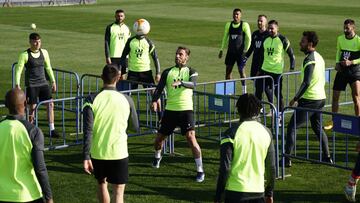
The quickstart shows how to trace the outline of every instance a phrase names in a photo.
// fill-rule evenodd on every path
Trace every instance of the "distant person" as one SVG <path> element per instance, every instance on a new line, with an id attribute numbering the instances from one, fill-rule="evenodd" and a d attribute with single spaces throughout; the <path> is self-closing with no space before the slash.
<path id="1" fill-rule="evenodd" d="M 348 83 L 351 88 L 352 92 L 352 96 L 354 104 L 354 111 L 356 116 L 360 116 L 360 37 L 355 33 L 356 29 L 355 25 L 355 21 L 351 19 L 346 19 L 344 22 L 344 34 L 338 36 L 337 41 L 337 45 L 336 64 L 335 68 L 337 71 L 335 78 L 333 87 L 332 112 L 337 113 L 339 109 L 339 100 L 341 91 L 345 91 Z M 331 122 L 323 128 L 327 130 L 331 130 L 333 126 L 333 122 Z"/>
<path id="2" fill-rule="evenodd" d="M 167 94 L 167 101 L 164 114 L 161 120 L 161 124 L 154 144 L 155 152 L 155 156 L 152 167 L 156 168 L 160 168 L 160 162 L 162 158 L 161 151 L 164 141 L 172 133 L 177 125 L 181 128 L 181 134 L 186 136 L 187 141 L 191 149 L 195 160 L 197 172 L 196 179 L 197 182 L 203 182 L 205 177 L 202 161 L 201 150 L 195 136 L 195 126 L 193 116 L 193 90 L 196 84 L 198 73 L 194 69 L 189 67 L 187 64 L 190 54 L 190 50 L 185 47 L 178 47 L 175 58 L 175 63 L 176 65 L 163 71 L 160 81 L 153 95 L 152 102 L 152 107 L 154 111 L 158 110 L 158 101 L 165 87 L 166 88 Z"/>
<path id="3" fill-rule="evenodd" d="M 149 84 L 155 84 L 155 81 L 159 83 L 160 77 L 160 65 L 154 43 L 147 37 L 147 33 L 145 34 L 140 32 L 136 32 L 136 36 L 129 38 L 125 46 L 121 59 L 123 61 L 125 61 L 127 55 L 129 55 L 128 62 L 128 74 L 127 81 L 135 81 L 131 85 L 131 89 L 138 89 L 138 82 Z M 155 79 L 154 81 L 152 70 L 151 71 L 150 55 L 153 60 L 155 67 Z M 139 19 L 136 23 L 141 24 L 143 19 Z M 143 85 L 144 87 L 148 87 L 148 85 Z"/>
<path id="4" fill-rule="evenodd" d="M 238 7 L 233 10 L 233 21 L 226 23 L 223 37 L 218 57 L 222 58 L 224 46 L 228 41 L 228 47 L 225 60 L 226 72 L 225 79 L 232 79 L 232 71 L 235 61 L 237 64 L 239 73 L 241 78 L 246 78 L 244 67 L 247 59 L 245 55 L 249 48 L 251 43 L 251 32 L 250 27 L 248 23 L 241 20 L 242 12 Z M 246 85 L 245 81 L 241 81 L 243 88 L 243 92 L 246 92 Z"/>
<path id="5" fill-rule="evenodd" d="M 39 102 L 46 100 L 52 99 L 51 91 L 56 92 L 57 88 L 53 71 L 51 65 L 49 55 L 47 50 L 41 48 L 41 36 L 37 33 L 30 33 L 29 38 L 30 48 L 29 48 L 20 54 L 16 68 L 16 78 L 15 85 L 16 83 L 16 88 L 20 89 L 20 82 L 22 71 L 25 66 L 25 82 L 27 102 L 30 106 L 29 111 L 29 119 L 31 123 L 34 121 L 34 113 L 39 98 Z M 50 130 L 50 136 L 53 137 L 60 137 L 60 136 L 55 129 L 54 122 L 54 105 L 51 101 L 46 107 Z M 50 87 L 46 77 L 49 77 L 51 85 L 51 89 Z"/>
<path id="6" fill-rule="evenodd" d="M 1 134 L 0 139 L 0 202 L 22 202 L 43 203 L 45 199 L 45 203 L 52 203 L 53 199 L 44 157 L 44 137 L 42 131 L 37 127 L 25 120 L 26 110 L 26 98 L 24 92 L 16 87 L 6 93 L 5 104 L 9 111 L 9 115 L 4 119 L 0 121 L 0 130 Z"/>
<path id="7" fill-rule="evenodd" d="M 325 87 L 325 63 L 321 55 L 315 50 L 319 40 L 315 31 L 304 31 L 300 43 L 300 50 L 306 55 L 301 70 L 302 83 L 294 98 L 290 101 L 289 105 L 293 106 L 297 104 L 297 107 L 320 110 L 324 107 L 326 98 Z M 310 118 L 311 126 L 318 139 L 322 139 L 322 148 L 323 152 L 322 157 L 322 161 L 325 162 L 332 163 L 329 150 L 328 142 L 328 138 L 321 125 L 320 121 L 321 117 L 320 113 L 297 110 L 293 115 L 287 127 L 287 132 L 285 150 L 285 154 L 291 154 L 294 148 L 296 127 L 297 128 L 301 127 Z M 291 159 L 285 156 L 285 167 L 291 167 Z"/>
<path id="8" fill-rule="evenodd" d="M 225 203 L 254 203 L 273 202 L 273 192 L 275 180 L 275 152 L 272 140 L 272 135 L 270 130 L 256 120 L 261 108 L 261 103 L 253 94 L 244 94 L 239 97 L 236 105 L 240 118 L 240 123 L 230 128 L 226 131 L 221 139 L 220 150 L 220 160 L 219 175 L 217 180 L 216 193 L 214 202 L 221 202 L 223 193 L 225 193 Z"/>
<path id="9" fill-rule="evenodd" d="M 279 33 L 279 28 L 277 20 L 271 20 L 268 24 L 268 29 L 269 35 L 264 39 L 263 46 L 263 62 L 258 74 L 259 76 L 268 75 L 272 77 L 274 82 L 274 86 L 275 90 L 272 89 L 272 83 L 271 79 L 265 79 L 265 85 L 262 80 L 258 80 L 260 81 L 257 85 L 255 94 L 258 99 L 262 101 L 262 94 L 264 90 L 264 87 L 274 91 L 280 105 L 278 111 L 280 112 L 283 110 L 284 106 L 282 91 L 282 77 L 279 82 L 278 80 L 284 71 L 284 64 L 285 66 L 284 56 L 285 52 L 289 57 L 290 61 L 290 69 L 291 71 L 295 69 L 295 57 L 289 41 L 287 38 Z M 278 98 L 278 89 L 280 90 Z M 269 101 L 272 103 L 274 101 Z"/>
<path id="10" fill-rule="evenodd" d="M 102 76 L 103 84 L 103 88 L 99 93 L 89 95 L 83 107 L 84 127 L 84 145 L 83 149 L 84 155 L 84 161 L 83 163 L 85 172 L 89 174 L 93 172 L 98 182 L 98 194 L 99 202 L 110 202 L 110 196 L 108 190 L 108 183 L 112 184 L 113 201 L 119 203 L 123 202 L 125 186 L 128 180 L 128 153 L 127 140 L 128 136 L 126 132 L 129 117 L 131 116 L 131 123 L 135 130 L 139 129 L 137 113 L 132 99 L 128 96 L 121 93 L 116 90 L 116 83 L 120 77 L 120 73 L 115 65 L 106 65 L 103 69 Z"/>
<path id="11" fill-rule="evenodd" d="M 110 24 L 106 27 L 105 36 L 105 52 L 106 64 L 114 64 L 118 66 L 119 70 L 121 70 L 121 78 L 125 80 L 125 74 L 127 73 L 126 66 L 121 66 L 121 58 L 123 50 L 128 39 L 131 35 L 131 33 L 127 25 L 124 23 L 125 19 L 125 14 L 124 10 L 119 9 L 115 11 L 115 22 L 114 22 Z"/>
<path id="12" fill-rule="evenodd" d="M 250 76 L 252 77 L 256 77 L 260 70 L 263 63 L 263 42 L 266 37 L 268 37 L 269 33 L 267 29 L 267 23 L 268 23 L 266 15 L 261 14 L 258 17 L 257 23 L 258 29 L 252 33 L 251 40 L 251 44 L 249 49 L 246 54 L 246 58 L 248 58 L 253 54 L 252 62 L 251 67 L 251 71 Z M 265 93 L 269 101 L 273 101 L 272 100 L 273 97 L 272 92 L 269 88 L 265 88 Z M 257 79 L 255 82 L 255 86 L 256 88 L 256 83 L 264 84 L 259 81 L 264 79 Z"/>

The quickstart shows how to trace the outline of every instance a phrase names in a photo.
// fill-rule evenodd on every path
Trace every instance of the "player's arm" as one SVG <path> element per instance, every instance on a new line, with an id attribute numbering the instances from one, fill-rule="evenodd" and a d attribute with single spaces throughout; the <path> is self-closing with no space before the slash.
<path id="1" fill-rule="evenodd" d="M 186 88 L 194 89 L 195 88 L 198 76 L 198 71 L 197 73 L 195 69 L 190 68 L 190 73 L 189 71 L 190 76 L 189 77 L 189 81 L 181 81 L 180 86 L 182 86 Z"/>
<path id="2" fill-rule="evenodd" d="M 16 88 L 20 88 L 20 81 L 22 72 L 24 67 L 28 60 L 28 53 L 25 51 L 23 52 L 19 55 L 18 62 L 15 68 L 15 82 Z"/>
<path id="3" fill-rule="evenodd" d="M 245 56 L 247 57 L 245 58 L 249 58 L 253 52 L 254 50 L 255 44 L 255 40 L 253 40 L 255 37 L 255 32 L 254 32 L 251 37 L 251 41 L 250 46 L 248 50 L 249 51 L 247 51 Z"/>
<path id="4" fill-rule="evenodd" d="M 229 22 L 225 24 L 225 27 L 223 36 L 222 40 L 219 54 L 219 58 L 221 58 L 223 53 L 223 50 L 225 46 L 228 41 L 229 34 L 229 30 L 231 23 L 232 22 Z"/>
<path id="5" fill-rule="evenodd" d="M 224 192 L 227 179 L 231 169 L 231 165 L 233 154 L 233 138 L 236 132 L 238 125 L 228 129 L 224 134 L 224 138 L 221 139 L 220 148 L 220 161 L 219 172 L 216 187 L 216 192 L 214 200 L 214 202 L 221 202 L 222 196 Z"/>
<path id="6" fill-rule="evenodd" d="M 133 99 L 127 95 L 124 95 L 127 100 L 128 100 L 130 107 L 130 116 L 131 118 L 129 120 L 129 126 L 132 126 L 132 129 L 137 132 L 139 132 L 140 131 L 138 117 L 135 106 Z"/>
<path id="7" fill-rule="evenodd" d="M 291 103 L 294 102 L 298 101 L 306 91 L 310 84 L 312 77 L 315 66 L 315 61 L 304 61 L 304 77 L 299 89 L 296 94 Z"/>
<path id="8" fill-rule="evenodd" d="M 52 85 L 52 91 L 55 92 L 56 92 L 57 89 L 54 75 L 51 65 L 50 60 L 49 54 L 48 54 L 47 50 L 41 49 L 41 50 L 43 53 L 44 57 L 45 69 L 50 79 L 50 81 Z"/>
<path id="9" fill-rule="evenodd" d="M 156 75 L 159 76 L 160 76 L 160 64 L 157 54 L 155 47 L 155 46 L 152 41 L 147 38 L 146 39 L 149 44 L 149 52 L 153 60 L 155 67 Z"/>
<path id="10" fill-rule="evenodd" d="M 242 27 L 244 35 L 245 33 L 244 40 L 245 38 L 244 47 L 243 53 L 245 54 L 249 49 L 251 45 L 251 30 L 249 24 L 247 22 L 243 22 L 243 27 Z"/>
<path id="11" fill-rule="evenodd" d="M 159 82 L 152 96 L 152 102 L 158 102 L 156 101 L 160 98 L 163 91 L 165 87 L 166 83 L 167 76 L 170 69 L 166 69 L 162 74 Z"/>
<path id="12" fill-rule="evenodd" d="M 52 193 L 49 181 L 48 173 L 44 159 L 44 137 L 42 132 L 39 128 L 33 127 L 30 131 L 29 135 L 33 146 L 31 154 L 34 168 L 36 176 L 41 188 L 43 193 L 43 197 L 48 201 L 48 200 L 52 200 Z"/>
<path id="13" fill-rule="evenodd" d="M 105 34 L 105 41 L 104 39 L 105 43 L 104 45 L 105 49 L 105 54 L 106 62 L 107 64 L 111 63 L 110 54 L 110 35 L 111 35 L 110 33 L 111 25 L 109 25 L 106 27 Z"/>
<path id="14" fill-rule="evenodd" d="M 93 171 L 93 167 L 92 162 L 90 158 L 90 150 L 92 137 L 94 121 L 94 114 L 92 108 L 92 104 L 95 97 L 90 95 L 85 101 L 83 108 L 83 135 L 84 133 L 83 142 L 83 153 L 84 159 L 83 163 L 84 171 L 89 174 Z"/>
<path id="15" fill-rule="evenodd" d="M 122 54 L 120 61 L 122 67 L 126 67 L 126 58 L 127 56 L 130 52 L 130 43 L 133 38 L 129 38 L 126 43 L 123 51 Z"/>
<path id="16" fill-rule="evenodd" d="M 352 64 L 358 65 L 359 63 L 360 65 L 360 56 L 359 58 L 352 60 Z M 359 41 L 357 43 L 359 46 L 357 50 L 359 53 L 360 51 L 360 37 L 355 38 Z"/>
<path id="17" fill-rule="evenodd" d="M 268 131 L 271 141 L 267 152 L 267 156 L 265 162 L 265 176 L 266 180 L 265 193 L 265 197 L 270 198 L 272 198 L 275 184 L 275 170 L 276 172 L 275 163 L 275 149 L 273 144 L 271 131 L 268 129 L 266 130 Z"/>
<path id="18" fill-rule="evenodd" d="M 295 68 L 295 57 L 292 47 L 290 45 L 290 41 L 286 38 L 285 38 L 282 40 L 284 49 L 289 57 L 290 61 L 290 70 L 294 70 Z"/>

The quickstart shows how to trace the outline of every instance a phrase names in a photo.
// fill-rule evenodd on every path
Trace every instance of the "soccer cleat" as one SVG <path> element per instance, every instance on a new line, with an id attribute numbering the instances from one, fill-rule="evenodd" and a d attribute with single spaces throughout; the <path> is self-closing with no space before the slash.
<path id="1" fill-rule="evenodd" d="M 200 183 L 204 181 L 205 177 L 205 173 L 203 172 L 197 172 L 196 178 L 196 182 Z"/>
<path id="2" fill-rule="evenodd" d="M 322 159 L 322 162 L 326 162 L 327 163 L 333 164 L 333 159 L 332 161 L 331 157 L 326 157 L 325 155 Z"/>
<path id="3" fill-rule="evenodd" d="M 285 166 L 286 168 L 290 168 L 292 165 L 291 159 L 286 157 L 285 160 Z M 282 167 L 283 164 L 282 159 L 279 161 L 279 167 Z"/>
<path id="4" fill-rule="evenodd" d="M 346 199 L 351 202 L 356 202 L 356 197 L 355 199 L 356 191 L 356 185 L 352 186 L 347 185 L 347 187 L 346 185 L 344 191 Z"/>
<path id="5" fill-rule="evenodd" d="M 52 130 L 51 132 L 50 130 L 50 137 L 55 138 L 59 138 L 60 136 L 60 135 L 56 130 Z"/>
<path id="6" fill-rule="evenodd" d="M 162 157 L 158 158 L 154 158 L 154 159 L 152 163 L 152 167 L 155 168 L 159 168 L 160 166 L 160 162 L 162 158 Z"/>
<path id="7" fill-rule="evenodd" d="M 333 123 L 331 120 L 330 122 L 326 124 L 323 128 L 325 129 L 323 130 L 331 130 L 333 127 Z"/>

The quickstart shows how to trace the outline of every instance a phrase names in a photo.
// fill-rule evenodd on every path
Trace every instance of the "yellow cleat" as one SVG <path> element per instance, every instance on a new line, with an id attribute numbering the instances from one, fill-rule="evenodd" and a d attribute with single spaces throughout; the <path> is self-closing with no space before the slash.
<path id="1" fill-rule="evenodd" d="M 332 121 L 328 122 L 324 127 L 324 130 L 331 130 L 333 127 L 333 122 Z"/>

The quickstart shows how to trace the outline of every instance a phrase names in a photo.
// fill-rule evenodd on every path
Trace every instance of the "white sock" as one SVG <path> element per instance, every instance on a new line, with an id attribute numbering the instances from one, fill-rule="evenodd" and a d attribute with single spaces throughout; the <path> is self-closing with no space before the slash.
<path id="1" fill-rule="evenodd" d="M 199 158 L 195 158 L 196 168 L 197 168 L 197 172 L 204 172 L 202 162 L 202 158 L 201 157 Z"/>
<path id="2" fill-rule="evenodd" d="M 245 84 L 244 86 L 243 84 L 242 89 L 243 94 L 246 94 L 247 93 L 247 89 Z"/>
<path id="3" fill-rule="evenodd" d="M 50 131 L 55 130 L 54 123 L 49 123 L 49 125 Z"/>
<path id="4" fill-rule="evenodd" d="M 155 150 L 155 158 L 159 159 L 160 157 L 161 159 L 161 150 Z"/>

